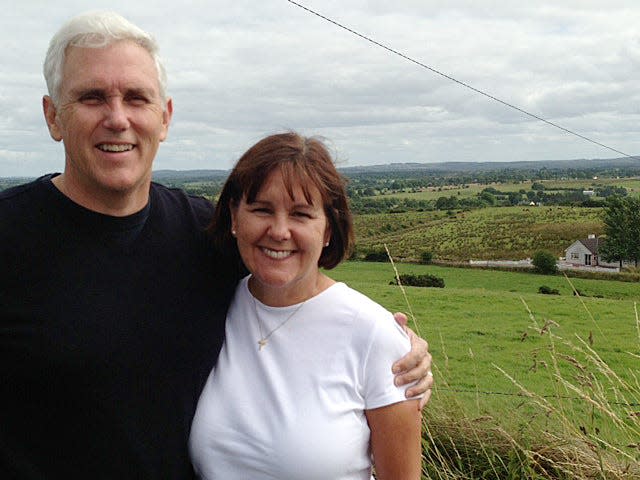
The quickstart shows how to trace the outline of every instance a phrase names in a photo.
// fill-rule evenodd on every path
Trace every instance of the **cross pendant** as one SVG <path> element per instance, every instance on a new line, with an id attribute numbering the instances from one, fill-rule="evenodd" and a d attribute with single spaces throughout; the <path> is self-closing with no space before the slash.
<path id="1" fill-rule="evenodd" d="M 266 346 L 268 342 L 267 339 L 260 339 L 259 341 L 258 339 L 259 349 L 259 350 L 263 350 L 261 349 Z"/>

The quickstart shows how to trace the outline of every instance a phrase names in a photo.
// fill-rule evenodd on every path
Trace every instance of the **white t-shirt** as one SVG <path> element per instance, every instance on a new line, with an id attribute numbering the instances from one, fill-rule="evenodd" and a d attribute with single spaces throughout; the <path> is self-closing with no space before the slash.
<path id="1" fill-rule="evenodd" d="M 357 479 L 369 480 L 371 476 L 370 433 L 364 411 L 405 400 L 405 387 L 394 387 L 391 364 L 410 350 L 410 342 L 390 313 L 367 297 L 339 282 L 304 303 L 280 308 L 267 306 L 254 299 L 249 291 L 247 276 L 239 285 L 227 316 L 225 342 L 216 365 L 203 389 L 192 425 L 189 445 L 192 461 L 197 474 L 204 479 L 244 480 Z M 265 335 L 286 321 L 270 338 L 262 351 L 257 348 L 261 337 L 256 310 L 259 315 Z"/>

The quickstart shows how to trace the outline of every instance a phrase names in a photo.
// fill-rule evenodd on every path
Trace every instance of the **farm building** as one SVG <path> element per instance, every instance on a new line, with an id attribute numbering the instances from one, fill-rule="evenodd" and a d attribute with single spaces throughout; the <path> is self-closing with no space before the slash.
<path id="1" fill-rule="evenodd" d="M 600 258 L 598 253 L 600 248 L 604 243 L 605 239 L 598 238 L 595 234 L 590 234 L 588 238 L 575 241 L 570 247 L 565 250 L 565 261 L 574 266 L 591 266 L 610 267 L 614 268 L 618 266 L 618 262 L 606 262 Z"/>

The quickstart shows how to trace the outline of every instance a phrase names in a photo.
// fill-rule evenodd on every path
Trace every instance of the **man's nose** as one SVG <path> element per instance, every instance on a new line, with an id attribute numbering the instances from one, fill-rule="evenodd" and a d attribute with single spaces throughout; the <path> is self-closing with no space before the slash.
<path id="1" fill-rule="evenodd" d="M 106 105 L 106 110 L 104 124 L 106 128 L 118 131 L 126 130 L 130 124 L 126 107 L 122 99 L 118 97 L 111 97 Z"/>

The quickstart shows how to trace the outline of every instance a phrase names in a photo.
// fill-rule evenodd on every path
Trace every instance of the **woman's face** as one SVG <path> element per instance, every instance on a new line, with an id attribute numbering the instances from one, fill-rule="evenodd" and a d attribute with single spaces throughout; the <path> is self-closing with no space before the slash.
<path id="1" fill-rule="evenodd" d="M 275 306 L 288 305 L 306 300 L 319 292 L 318 285 L 321 276 L 318 267 L 318 262 L 325 244 L 331 237 L 319 190 L 314 185 L 309 189 L 311 194 L 311 204 L 306 200 L 301 185 L 295 185 L 293 189 L 294 198 L 289 197 L 280 170 L 276 169 L 269 174 L 253 203 L 247 203 L 245 196 L 236 207 L 232 209 L 232 224 L 240 254 L 245 265 L 253 276 L 253 292 L 262 302 Z"/>

